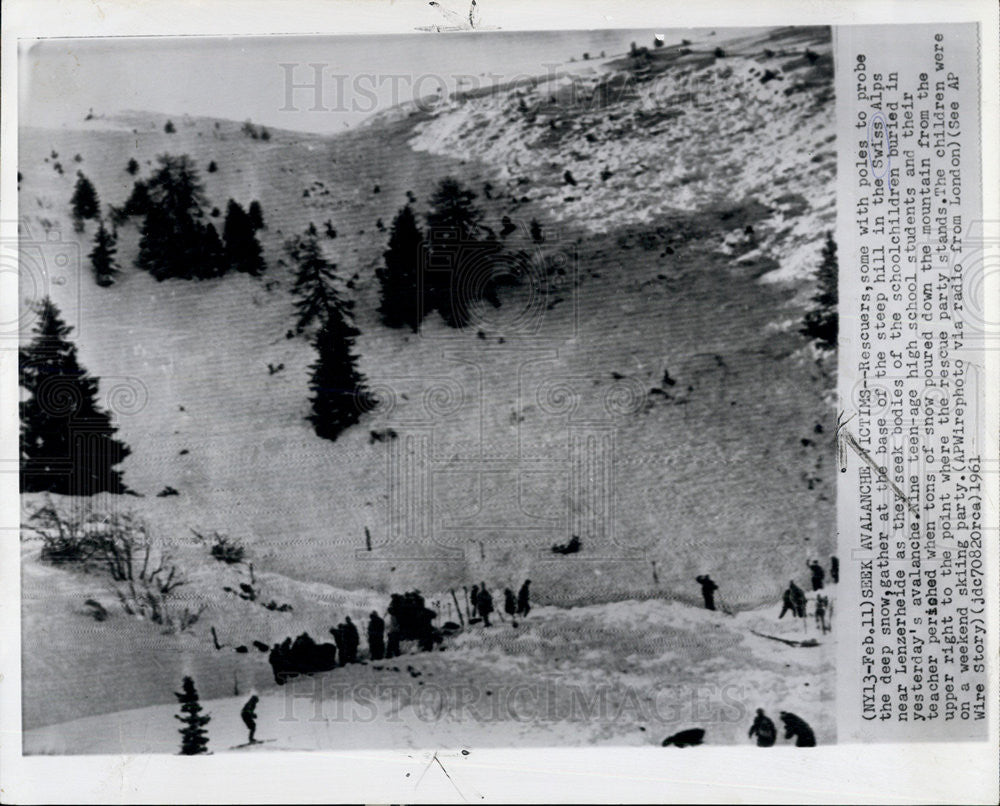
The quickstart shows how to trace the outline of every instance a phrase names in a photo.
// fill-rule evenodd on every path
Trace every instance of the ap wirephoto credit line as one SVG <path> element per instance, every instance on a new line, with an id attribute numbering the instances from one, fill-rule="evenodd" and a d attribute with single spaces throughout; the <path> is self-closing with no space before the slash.
<path id="1" fill-rule="evenodd" d="M 345 2 L 347 18 L 323 35 L 249 26 L 208 37 L 203 11 L 154 37 L 126 33 L 115 17 L 51 37 L 19 18 L 13 63 L 16 127 L 5 127 L 4 260 L 17 291 L 6 303 L 11 388 L 17 354 L 16 485 L 10 488 L 11 627 L 21 636 L 4 702 L 20 802 L 39 802 L 55 783 L 26 770 L 77 770 L 81 783 L 114 757 L 144 760 L 134 799 L 192 797 L 201 770 L 204 800 L 355 799 L 608 800 L 618 779 L 623 799 L 882 799 L 891 789 L 834 781 L 832 770 L 940 747 L 938 759 L 983 759 L 996 749 L 996 349 L 997 188 L 985 176 L 996 168 L 994 39 L 985 6 L 949 22 L 806 17 L 789 24 L 732 10 L 714 20 L 623 12 L 620 22 L 518 29 L 515 11 L 473 4 L 400 4 L 395 23 L 362 34 L 367 12 Z M 996 776 L 982 770 L 925 792 L 929 799 L 990 800 Z M 591 792 L 502 777 L 517 765 L 603 779 Z M 98 784 L 82 786 L 66 801 L 100 800 Z M 702 789 L 716 773 L 732 794 Z M 150 789 L 162 769 L 170 791 Z"/>

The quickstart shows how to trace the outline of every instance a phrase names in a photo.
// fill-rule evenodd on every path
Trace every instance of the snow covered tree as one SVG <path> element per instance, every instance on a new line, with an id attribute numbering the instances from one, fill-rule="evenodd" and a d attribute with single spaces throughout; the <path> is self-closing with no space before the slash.
<path id="1" fill-rule="evenodd" d="M 148 206 L 142 226 L 137 265 L 148 271 L 157 279 L 198 277 L 204 273 L 205 248 L 204 231 L 201 222 L 205 202 L 202 185 L 193 161 L 185 155 L 177 156 L 163 155 L 158 158 L 159 167 L 145 184 Z"/>
<path id="2" fill-rule="evenodd" d="M 816 306 L 805 314 L 800 332 L 814 341 L 821 350 L 832 350 L 836 348 L 838 336 L 838 289 L 839 275 L 836 242 L 828 231 L 822 253 L 822 260 L 817 273 L 818 289 L 812 300 Z"/>
<path id="3" fill-rule="evenodd" d="M 182 737 L 180 755 L 196 755 L 208 753 L 208 734 L 206 728 L 211 718 L 208 714 L 202 715 L 202 708 L 197 690 L 191 677 L 185 676 L 182 682 L 182 691 L 174 693 L 180 705 L 181 714 L 174 717 L 184 724 L 180 731 Z"/>
<path id="4" fill-rule="evenodd" d="M 99 286 L 106 287 L 112 285 L 119 270 L 115 260 L 116 248 L 116 240 L 114 235 L 108 231 L 102 220 L 95 236 L 93 249 L 90 253 L 89 257 L 96 281 Z"/>
<path id="5" fill-rule="evenodd" d="M 358 422 L 367 398 L 363 378 L 356 368 L 356 358 L 352 352 L 358 331 L 352 326 L 342 305 L 336 304 L 327 310 L 314 342 L 317 355 L 317 361 L 310 366 L 311 373 L 310 382 L 312 413 L 309 418 L 317 435 L 325 439 L 334 440 L 348 427 Z"/>
<path id="6" fill-rule="evenodd" d="M 115 469 L 131 452 L 127 446 L 113 437 L 118 430 L 97 403 L 98 380 L 89 376 L 78 363 L 76 346 L 67 338 L 72 330 L 62 320 L 55 305 L 46 297 L 39 305 L 34 340 L 19 352 L 19 384 L 27 394 L 20 404 L 21 492 L 50 492 L 68 495 L 92 495 L 100 492 L 127 493 L 119 470 Z"/>
<path id="7" fill-rule="evenodd" d="M 292 293 L 296 298 L 295 306 L 297 313 L 296 332 L 301 333 L 318 318 L 321 322 L 334 307 L 344 307 L 332 285 L 336 266 L 326 260 L 318 243 L 316 229 L 311 225 L 305 234 L 289 240 L 284 247 L 297 266 Z"/>
<path id="8" fill-rule="evenodd" d="M 266 268 L 262 255 L 261 247 L 256 238 L 255 229 L 250 216 L 236 201 L 229 199 L 223 231 L 226 256 L 229 267 L 236 270 L 254 275 L 260 275 Z"/>
<path id="9" fill-rule="evenodd" d="M 423 237 L 410 206 L 406 205 L 399 212 L 393 222 L 387 249 L 384 253 L 385 266 L 375 272 L 381 284 L 381 298 L 380 313 L 385 324 L 395 328 L 407 326 L 416 332 L 425 312 L 419 280 L 424 248 Z"/>
<path id="10" fill-rule="evenodd" d="M 72 212 L 75 228 L 79 233 L 83 228 L 83 221 L 98 217 L 100 207 L 97 193 L 92 183 L 82 172 L 78 172 L 77 180 L 71 202 Z"/>

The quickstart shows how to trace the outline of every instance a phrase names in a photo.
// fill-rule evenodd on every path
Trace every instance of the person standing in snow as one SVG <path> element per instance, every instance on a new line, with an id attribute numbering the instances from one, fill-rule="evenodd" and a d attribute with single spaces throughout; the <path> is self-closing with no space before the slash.
<path id="1" fill-rule="evenodd" d="M 474 584 L 470 593 L 469 601 L 470 599 L 471 612 L 470 619 L 477 617 L 478 608 L 479 586 Z"/>
<path id="2" fill-rule="evenodd" d="M 255 709 L 259 700 L 258 696 L 254 693 L 244 705 L 241 711 L 241 717 L 249 732 L 248 744 L 255 744 L 256 716 Z"/>
<path id="3" fill-rule="evenodd" d="M 798 613 L 793 592 L 795 586 L 794 581 L 790 581 L 789 585 L 782 594 L 782 608 L 779 616 L 779 620 L 783 618 L 786 613 L 790 611 L 794 614 L 792 615 L 797 617 Z"/>
<path id="4" fill-rule="evenodd" d="M 370 618 L 367 629 L 369 649 L 369 655 L 372 660 L 381 660 L 385 654 L 384 631 L 385 623 L 375 610 L 370 613 Z"/>
<path id="5" fill-rule="evenodd" d="M 343 633 L 345 640 L 347 656 L 344 663 L 353 663 L 357 662 L 357 653 L 360 641 L 359 633 L 351 618 L 348 615 L 343 626 Z"/>
<path id="6" fill-rule="evenodd" d="M 489 615 L 493 612 L 494 608 L 492 597 L 484 584 L 479 588 L 477 603 L 479 613 L 483 619 L 484 627 L 490 627 Z"/>
<path id="7" fill-rule="evenodd" d="M 398 620 L 395 614 L 390 611 L 387 633 L 387 641 L 385 657 L 387 659 L 400 656 L 400 628 Z"/>
<path id="8" fill-rule="evenodd" d="M 505 588 L 504 593 L 504 611 L 510 616 L 513 621 L 515 615 L 517 611 L 517 606 L 515 596 L 510 588 Z"/>
<path id="9" fill-rule="evenodd" d="M 829 601 L 828 597 L 821 595 L 816 596 L 815 617 L 817 626 L 824 635 L 830 630 L 826 617 Z"/>
<path id="10" fill-rule="evenodd" d="M 796 715 L 792 713 L 781 711 L 780 718 L 784 725 L 785 731 L 785 739 L 796 738 L 795 746 L 800 747 L 812 747 L 816 746 L 816 741 L 815 736 L 811 728 L 806 722 Z"/>
<path id="11" fill-rule="evenodd" d="M 530 601 L 530 592 L 529 588 L 531 581 L 526 579 L 519 591 L 517 609 L 517 615 L 525 617 L 527 616 L 531 608 Z"/>
<path id="12" fill-rule="evenodd" d="M 756 711 L 756 716 L 747 736 L 752 737 L 756 736 L 756 743 L 758 747 L 771 747 L 775 744 L 777 736 L 776 728 L 772 720 L 766 716 L 763 709 L 759 708 Z"/>
<path id="13" fill-rule="evenodd" d="M 817 591 L 823 589 L 825 574 L 823 567 L 816 561 L 814 560 L 807 564 L 811 572 L 811 579 L 813 591 Z"/>
<path id="14" fill-rule="evenodd" d="M 341 623 L 329 630 L 333 638 L 336 647 L 337 659 L 340 666 L 346 665 L 347 661 L 347 642 L 344 630 L 345 625 Z"/>
<path id="15" fill-rule="evenodd" d="M 835 556 L 831 556 L 830 561 L 830 576 L 833 583 L 838 585 L 839 579 L 839 559 Z"/>
<path id="16" fill-rule="evenodd" d="M 717 584 L 711 579 L 709 575 L 700 575 L 695 579 L 701 586 L 705 609 L 714 611 L 716 609 L 714 600 L 715 592 L 718 588 Z"/>

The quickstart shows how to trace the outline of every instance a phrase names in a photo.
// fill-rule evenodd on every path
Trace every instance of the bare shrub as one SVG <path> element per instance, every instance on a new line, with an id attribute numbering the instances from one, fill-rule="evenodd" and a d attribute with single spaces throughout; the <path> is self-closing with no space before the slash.
<path id="1" fill-rule="evenodd" d="M 68 513 L 61 512 L 50 502 L 33 512 L 24 527 L 43 541 L 41 557 L 44 561 L 56 563 L 72 562 L 83 568 L 105 572 L 111 579 L 113 592 L 127 614 L 145 618 L 170 630 L 185 630 L 194 624 L 205 608 L 193 610 L 186 606 L 181 613 L 175 615 L 172 602 L 178 588 L 188 582 L 168 552 L 151 537 L 145 524 L 133 514 L 126 512 L 99 513 L 89 503 Z"/>

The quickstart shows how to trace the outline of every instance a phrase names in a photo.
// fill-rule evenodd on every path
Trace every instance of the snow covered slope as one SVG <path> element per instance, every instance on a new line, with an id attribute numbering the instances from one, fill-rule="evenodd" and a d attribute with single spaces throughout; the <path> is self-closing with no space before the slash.
<path id="1" fill-rule="evenodd" d="M 146 622 L 123 627 L 124 616 L 97 625 L 82 612 L 82 601 L 107 594 L 105 581 L 25 562 L 26 725 L 34 726 L 169 701 L 180 673 L 191 667 L 206 697 L 222 697 L 236 685 L 261 685 L 269 673 L 263 656 L 215 656 L 208 627 L 225 625 L 227 642 L 270 641 L 306 628 L 318 636 L 346 612 L 362 613 L 392 590 L 445 591 L 484 579 L 496 590 L 532 578 L 538 602 L 565 607 L 635 598 L 678 609 L 699 599 L 694 575 L 711 572 L 728 604 L 741 611 L 774 605 L 789 577 L 804 577 L 807 558 L 827 556 L 834 544 L 832 371 L 797 332 L 833 208 L 832 90 L 828 30 L 771 33 L 686 54 L 665 47 L 641 64 L 625 59 L 576 70 L 577 84 L 510 88 L 491 98 L 460 98 L 433 110 L 399 109 L 357 130 L 329 138 L 272 129 L 269 141 L 247 137 L 237 122 L 175 117 L 176 133 L 164 133 L 165 116 L 139 112 L 111 119 L 100 116 L 60 129 L 24 129 L 20 137 L 20 214 L 26 230 L 21 293 L 26 302 L 48 292 L 75 330 L 81 363 L 100 379 L 101 394 L 133 452 L 123 464 L 125 483 L 142 495 L 115 502 L 145 519 L 156 537 L 174 544 L 211 608 L 190 634 L 164 636 Z M 260 234 L 269 268 L 264 276 L 158 283 L 132 266 L 139 236 L 134 222 L 119 228 L 120 279 L 110 288 L 97 288 L 87 267 L 94 224 L 74 233 L 68 206 L 77 169 L 91 178 L 104 205 L 124 202 L 133 183 L 125 164 L 134 157 L 144 178 L 164 152 L 190 155 L 198 164 L 211 207 L 260 199 L 268 228 Z M 468 332 L 453 332 L 434 315 L 417 335 L 387 329 L 378 322 L 376 275 L 392 218 L 412 192 L 421 216 L 438 181 L 451 174 L 473 189 L 494 231 L 508 215 L 518 229 L 506 241 L 534 256 L 538 282 L 503 289 L 501 306 Z M 281 246 L 287 237 L 329 220 L 338 235 L 322 241 L 357 316 L 360 370 L 395 408 L 370 413 L 333 443 L 316 438 L 307 421 L 309 341 L 285 336 L 292 324 L 291 273 Z M 414 419 L 434 408 L 435 536 L 459 548 L 453 559 L 411 563 L 365 553 L 365 528 L 378 545 L 393 527 L 387 459 L 394 444 L 374 440 L 372 432 Z M 614 439 L 610 521 L 619 551 L 586 532 L 580 554 L 554 556 L 548 548 L 595 518 L 592 505 L 574 494 L 569 434 L 570 421 L 611 423 Z M 189 530 L 224 532 L 246 543 L 259 574 L 274 574 L 296 599 L 293 614 L 248 613 L 220 592 L 226 582 Z M 311 609 L 307 583 L 339 604 Z M 527 231 L 533 217 L 541 223 L 546 242 L 534 245 Z M 520 330 L 524 312 L 541 313 L 531 333 Z M 24 496 L 26 513 L 43 502 L 40 496 Z M 125 656 L 136 660 L 128 669 L 108 668 Z M 564 102 L 582 88 L 586 103 Z M 156 497 L 168 485 L 180 495 Z"/>

